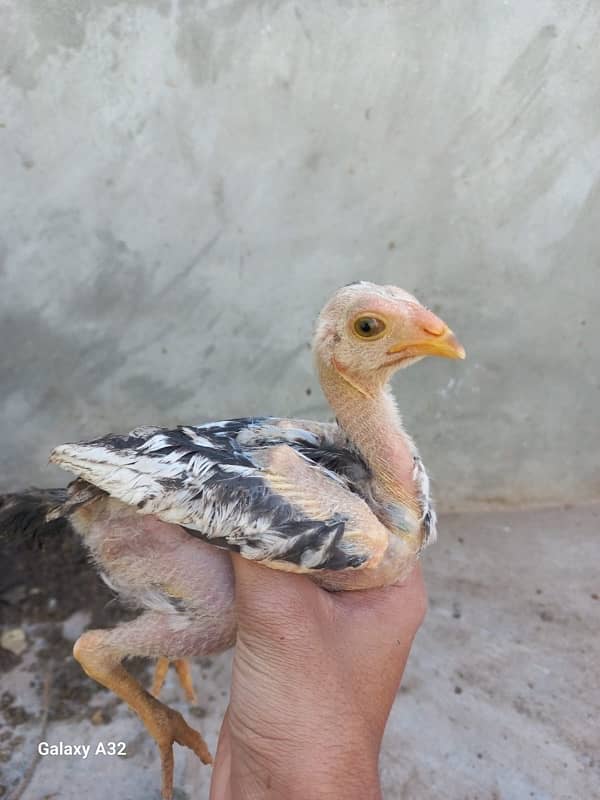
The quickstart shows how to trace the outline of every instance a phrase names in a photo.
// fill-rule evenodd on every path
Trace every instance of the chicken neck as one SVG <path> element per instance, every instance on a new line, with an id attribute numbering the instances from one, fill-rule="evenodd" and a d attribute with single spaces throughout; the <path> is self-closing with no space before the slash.
<path id="1" fill-rule="evenodd" d="M 413 478 L 413 466 L 414 445 L 403 427 L 400 414 L 387 379 L 369 382 L 366 386 L 364 380 L 359 381 L 331 365 L 320 362 L 318 368 L 322 389 L 337 418 L 338 423 L 360 453 L 371 470 L 375 483 L 385 497 L 410 506 L 417 510 L 416 491 Z"/>

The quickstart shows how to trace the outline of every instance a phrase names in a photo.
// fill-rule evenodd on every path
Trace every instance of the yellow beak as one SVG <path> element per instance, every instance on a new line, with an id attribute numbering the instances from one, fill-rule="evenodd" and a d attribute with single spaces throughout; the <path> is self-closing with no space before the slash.
<path id="1" fill-rule="evenodd" d="M 390 348 L 388 354 L 406 353 L 406 357 L 427 356 L 437 356 L 455 359 L 464 359 L 466 355 L 464 347 L 460 344 L 452 330 L 441 320 L 431 312 L 424 308 L 419 308 L 417 312 L 413 314 L 414 336 L 408 335 L 407 339 Z"/>

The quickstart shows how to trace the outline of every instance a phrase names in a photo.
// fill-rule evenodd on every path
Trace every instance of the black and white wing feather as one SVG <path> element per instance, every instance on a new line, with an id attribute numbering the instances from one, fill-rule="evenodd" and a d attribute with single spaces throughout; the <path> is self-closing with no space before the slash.
<path id="1" fill-rule="evenodd" d="M 93 441 L 63 445 L 54 449 L 50 460 L 144 514 L 153 514 L 162 520 L 184 526 L 189 533 L 214 544 L 240 552 L 245 557 L 269 562 L 271 566 L 297 571 L 336 570 L 373 566 L 383 557 L 389 532 L 365 502 L 368 480 L 366 467 L 335 425 L 270 418 L 248 418 L 196 426 L 181 426 L 175 429 L 139 428 L 125 436 L 109 435 Z"/>

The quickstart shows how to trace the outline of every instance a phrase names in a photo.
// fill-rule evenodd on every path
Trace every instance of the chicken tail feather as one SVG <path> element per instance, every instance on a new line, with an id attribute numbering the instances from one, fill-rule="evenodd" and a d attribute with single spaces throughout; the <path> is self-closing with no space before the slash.
<path id="1" fill-rule="evenodd" d="M 70 524 L 69 520 L 63 517 L 60 510 L 67 499 L 68 489 L 42 489 L 32 488 L 24 491 L 10 494 L 0 495 L 0 542 L 18 539 L 23 540 L 35 541 L 50 535 L 62 534 L 67 530 Z"/>

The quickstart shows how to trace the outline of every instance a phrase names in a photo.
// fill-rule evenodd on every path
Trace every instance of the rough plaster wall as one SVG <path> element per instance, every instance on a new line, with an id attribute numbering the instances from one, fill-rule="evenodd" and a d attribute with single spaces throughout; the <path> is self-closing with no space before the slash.
<path id="1" fill-rule="evenodd" d="M 146 423 L 170 424 L 262 412 L 320 417 L 327 414 L 312 368 L 308 345 L 313 319 L 330 291 L 355 278 L 392 282 L 415 292 L 455 328 L 469 351 L 464 364 L 430 360 L 399 376 L 395 385 L 408 427 L 416 436 L 436 478 L 438 496 L 445 508 L 497 502 L 585 500 L 599 495 L 599 403 L 600 87 L 600 9 L 596 3 L 573 0 L 434 2 L 237 2 L 78 0 L 0 0 L 0 287 L 1 487 L 63 482 L 65 475 L 44 465 L 52 444 Z"/>

